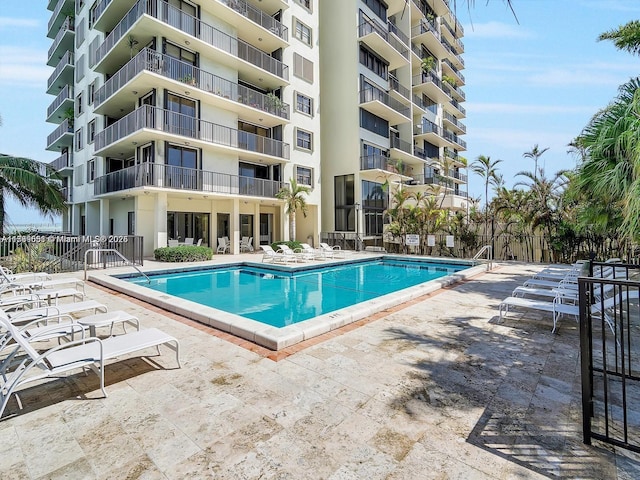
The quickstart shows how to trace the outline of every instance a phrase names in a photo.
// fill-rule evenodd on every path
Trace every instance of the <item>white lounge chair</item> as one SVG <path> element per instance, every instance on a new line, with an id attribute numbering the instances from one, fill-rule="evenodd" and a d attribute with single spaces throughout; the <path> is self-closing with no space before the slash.
<path id="1" fill-rule="evenodd" d="M 276 252 L 270 245 L 262 245 L 259 247 L 263 250 L 263 254 L 262 263 L 293 263 L 298 260 L 293 256 L 287 256 L 280 252 Z"/>
<path id="2" fill-rule="evenodd" d="M 311 258 L 316 259 L 325 259 L 326 257 L 325 251 L 322 249 L 317 249 L 310 246 L 309 244 L 305 243 L 301 243 L 301 251 L 311 256 Z"/>
<path id="3" fill-rule="evenodd" d="M 166 243 L 168 243 L 168 247 L 177 247 L 179 245 L 179 241 L 176 239 L 171 239 Z"/>
<path id="4" fill-rule="evenodd" d="M 240 244 L 240 251 L 243 252 L 252 252 L 254 251 L 253 242 L 253 237 L 248 237 L 244 236 L 246 237 L 242 237 Z"/>
<path id="5" fill-rule="evenodd" d="M 23 406 L 17 394 L 18 389 L 28 383 L 50 377 L 56 377 L 71 370 L 90 368 L 99 376 L 100 388 L 104 396 L 107 396 L 104 384 L 105 361 L 155 346 L 160 355 L 159 345 L 165 345 L 175 351 L 178 368 L 180 368 L 179 345 L 177 339 L 155 328 L 138 331 L 102 340 L 92 337 L 74 341 L 54 347 L 41 354 L 36 351 L 22 333 L 11 322 L 4 313 L 0 311 L 0 326 L 7 330 L 17 345 L 8 357 L 14 358 L 19 352 L 25 354 L 24 360 L 15 368 L 7 372 L 4 363 L 0 372 L 0 415 L 1 417 L 12 394 L 16 393 L 19 409 Z"/>
<path id="6" fill-rule="evenodd" d="M 45 272 L 27 272 L 18 274 L 14 274 L 13 271 L 4 267 L 0 266 L 0 280 L 3 282 L 9 283 L 27 281 L 43 281 L 50 280 L 51 276 Z"/>
<path id="7" fill-rule="evenodd" d="M 304 262 L 308 260 L 313 260 L 313 255 L 308 254 L 301 251 L 297 252 L 292 249 L 286 244 L 278 244 L 279 249 L 277 252 L 281 253 L 287 257 L 292 257 L 298 262 Z"/>
<path id="8" fill-rule="evenodd" d="M 94 314 L 101 312 L 107 312 L 107 307 L 101 303 L 94 300 L 86 300 L 84 301 L 65 304 L 41 306 L 41 307 L 15 311 L 11 313 L 3 312 L 9 319 L 12 323 L 25 323 L 33 320 L 40 319 L 44 321 L 48 321 L 59 317 L 65 315 L 73 314 L 93 310 Z"/>
<path id="9" fill-rule="evenodd" d="M 331 258 L 345 258 L 345 253 L 341 248 L 340 246 L 331 246 L 326 243 L 321 242 L 319 245 L 324 250 L 325 254 L 326 255 Z"/>
<path id="10" fill-rule="evenodd" d="M 194 244 L 194 238 L 188 237 L 186 239 L 185 237 L 184 245 L 187 246 L 193 246 Z"/>
<path id="11" fill-rule="evenodd" d="M 85 296 L 83 292 L 70 288 L 65 289 L 44 289 L 32 291 L 32 293 L 24 294 L 20 294 L 21 290 L 14 291 L 14 294 L 8 295 L 5 291 L 0 297 L 0 308 L 5 309 L 10 308 L 28 303 L 39 304 L 44 301 L 50 304 L 58 304 L 60 299 L 65 298 L 71 298 L 73 302 L 83 300 Z"/>
<path id="12" fill-rule="evenodd" d="M 502 322 L 503 318 L 509 311 L 510 307 L 516 307 L 537 310 L 552 313 L 553 321 L 553 325 L 552 334 L 556 330 L 558 318 L 563 314 L 573 315 L 576 319 L 579 314 L 576 303 L 578 298 L 574 296 L 564 296 L 560 293 L 557 293 L 553 300 L 549 301 L 527 298 L 510 296 L 504 299 L 499 306 L 499 321 Z"/>

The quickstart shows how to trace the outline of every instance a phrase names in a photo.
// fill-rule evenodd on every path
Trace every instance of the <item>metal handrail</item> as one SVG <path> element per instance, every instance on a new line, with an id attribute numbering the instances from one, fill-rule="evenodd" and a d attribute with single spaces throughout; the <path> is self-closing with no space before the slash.
<path id="1" fill-rule="evenodd" d="M 491 245 L 485 245 L 474 255 L 473 260 L 478 260 L 482 254 L 486 252 L 487 266 L 487 271 L 491 270 L 492 268 L 493 253 Z"/>
<path id="2" fill-rule="evenodd" d="M 151 282 L 150 278 L 143 272 L 133 263 L 131 262 L 125 257 L 116 249 L 109 249 L 93 248 L 85 251 L 84 258 L 84 280 L 87 281 L 87 254 L 91 252 L 105 252 L 103 253 L 109 252 L 114 253 L 131 266 L 139 273 L 146 278 L 148 283 L 152 283 Z"/>

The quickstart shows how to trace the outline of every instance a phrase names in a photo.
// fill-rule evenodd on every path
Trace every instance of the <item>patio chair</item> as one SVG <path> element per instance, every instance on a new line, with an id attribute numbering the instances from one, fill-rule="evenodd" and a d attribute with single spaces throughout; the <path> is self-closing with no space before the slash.
<path id="1" fill-rule="evenodd" d="M 195 245 L 194 244 L 194 238 L 187 237 L 186 239 L 185 237 L 184 245 L 191 246 Z"/>
<path id="2" fill-rule="evenodd" d="M 218 246 L 215 253 L 219 254 L 230 253 L 230 245 L 227 239 L 227 237 L 220 237 L 222 238 L 218 238 Z"/>
<path id="3" fill-rule="evenodd" d="M 503 318 L 509 311 L 510 307 L 516 307 L 537 310 L 552 313 L 553 321 L 553 326 L 552 333 L 556 332 L 557 323 L 561 315 L 566 314 L 574 316 L 578 320 L 578 313 L 577 296 L 573 295 L 564 295 L 558 291 L 552 301 L 548 301 L 528 298 L 510 296 L 504 299 L 499 306 L 499 322 L 502 322 Z"/>
<path id="4" fill-rule="evenodd" d="M 169 240 L 168 241 L 168 247 L 177 247 L 179 243 L 180 242 L 176 239 L 171 239 Z"/>
<path id="5" fill-rule="evenodd" d="M 0 266 L 0 271 L 1 281 L 9 283 L 24 281 L 43 281 L 50 280 L 51 276 L 44 272 L 26 272 L 18 274 L 14 274 L 13 271 L 4 267 Z"/>
<path id="6" fill-rule="evenodd" d="M 248 252 L 252 252 L 254 251 L 253 242 L 253 237 L 248 237 L 244 236 L 246 237 L 242 237 L 240 244 L 240 251 L 243 252 L 247 251 Z"/>
<path id="7" fill-rule="evenodd" d="M 58 304 L 60 299 L 70 297 L 73 302 L 83 300 L 85 296 L 84 292 L 79 291 L 75 289 L 67 288 L 65 289 L 43 289 L 34 291 L 29 290 L 30 293 L 22 293 L 25 291 L 20 289 L 5 291 L 0 294 L 0 308 L 5 309 L 28 303 L 39 304 L 45 300 L 48 304 Z"/>
<path id="8" fill-rule="evenodd" d="M 346 257 L 345 253 L 341 248 L 340 246 L 331 246 L 326 243 L 321 242 L 319 245 L 324 250 L 325 254 L 334 258 L 344 258 Z"/>
<path id="9" fill-rule="evenodd" d="M 202 244 L 203 239 L 201 238 L 199 238 L 196 244 L 196 246 L 201 246 Z"/>
<path id="10" fill-rule="evenodd" d="M 269 245 L 262 245 L 259 247 L 263 250 L 263 254 L 262 263 L 290 263 L 297 262 L 296 256 L 286 255 L 279 251 L 277 252 Z"/>
<path id="11" fill-rule="evenodd" d="M 73 314 L 93 310 L 94 314 L 100 312 L 107 312 L 107 307 L 101 303 L 94 300 L 85 300 L 85 301 L 56 305 L 49 305 L 45 304 L 41 306 L 10 312 L 2 311 L 12 323 L 25 323 L 33 320 L 40 319 L 46 322 L 50 321 L 65 315 Z M 27 302 L 30 304 L 33 302 Z"/>
<path id="12" fill-rule="evenodd" d="M 278 244 L 279 250 L 277 251 L 285 255 L 285 257 L 292 257 L 298 262 L 302 262 L 313 259 L 313 255 L 309 255 L 308 253 L 301 252 L 297 252 L 292 249 L 286 244 Z"/>
<path id="13" fill-rule="evenodd" d="M 301 243 L 301 250 L 309 255 L 311 255 L 313 259 L 315 259 L 322 260 L 326 258 L 326 255 L 324 250 L 322 249 L 318 249 L 314 248 L 308 244 L 306 243 Z"/>
<path id="14" fill-rule="evenodd" d="M 20 330 L 14 326 L 4 313 L 0 311 L 0 326 L 6 329 L 14 341 L 16 346 L 8 356 L 13 359 L 21 352 L 26 356 L 18 366 L 10 371 L 6 371 L 4 362 L 0 374 L 0 415 L 1 417 L 12 394 L 16 393 L 19 409 L 23 407 L 17 391 L 23 385 L 46 378 L 55 377 L 73 370 L 90 368 L 98 375 L 101 391 L 106 398 L 104 375 L 105 361 L 156 346 L 159 355 L 161 345 L 165 345 L 176 352 L 176 361 L 180 369 L 178 340 L 158 329 L 153 328 L 134 332 L 102 340 L 94 337 L 73 341 L 54 347 L 41 354 L 36 351 Z"/>

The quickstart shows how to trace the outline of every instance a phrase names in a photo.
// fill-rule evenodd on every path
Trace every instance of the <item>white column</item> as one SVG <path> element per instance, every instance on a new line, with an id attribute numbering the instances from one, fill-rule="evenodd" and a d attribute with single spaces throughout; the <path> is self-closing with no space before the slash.
<path id="1" fill-rule="evenodd" d="M 111 234 L 109 226 L 110 214 L 110 201 L 107 199 L 99 199 L 100 219 L 99 218 L 100 225 L 100 232 L 99 230 L 100 235 L 109 235 Z"/>
<path id="2" fill-rule="evenodd" d="M 166 192 L 158 192 L 155 197 L 154 208 L 154 249 L 167 246 L 168 233 L 167 232 L 167 205 L 168 201 Z M 144 221 L 141 217 L 137 222 Z"/>
<path id="3" fill-rule="evenodd" d="M 254 210 L 253 233 L 253 245 L 255 251 L 259 250 L 260 240 L 260 203 L 256 202 L 254 205 Z"/>
<path id="4" fill-rule="evenodd" d="M 232 254 L 236 254 L 240 253 L 239 247 L 240 239 L 240 221 L 239 217 L 240 213 L 240 202 L 238 198 L 234 198 L 232 201 L 232 205 L 230 217 L 230 241 L 231 247 L 230 249 Z"/>

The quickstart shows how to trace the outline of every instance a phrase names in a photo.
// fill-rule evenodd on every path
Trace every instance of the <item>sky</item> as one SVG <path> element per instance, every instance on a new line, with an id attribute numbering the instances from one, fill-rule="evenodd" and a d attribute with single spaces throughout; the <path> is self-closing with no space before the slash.
<path id="1" fill-rule="evenodd" d="M 480 155 L 502 160 L 498 167 L 508 187 L 524 179 L 516 173 L 534 170 L 534 161 L 522 157 L 536 145 L 549 149 L 539 160 L 547 175 L 576 166 L 576 158 L 568 153 L 568 143 L 577 136 L 596 112 L 607 105 L 616 95 L 619 86 L 640 73 L 640 58 L 618 51 L 610 41 L 597 42 L 598 35 L 640 17 L 640 1 L 630 0 L 512 0 L 516 17 L 503 0 L 476 0 L 470 8 L 465 0 L 456 0 L 457 16 L 464 29 L 465 87 L 467 117 L 461 121 L 467 126 L 467 151 L 462 154 L 471 162 Z M 0 152 L 49 162 L 59 155 L 45 150 L 46 138 L 56 127 L 45 122 L 46 110 L 55 97 L 45 93 L 47 79 L 53 70 L 45 64 L 51 40 L 46 37 L 47 23 L 50 17 L 46 0 L 11 2 L 1 0 L 0 11 Z M 47 222 L 34 212 L 20 209 L 10 202 L 9 210 L 10 222 L 21 224 Z M 473 197 L 483 196 L 484 184 L 480 177 L 470 173 L 468 190 Z"/>

